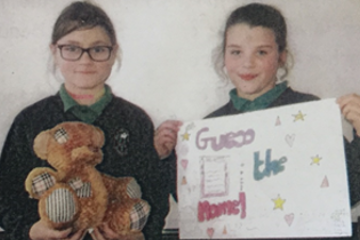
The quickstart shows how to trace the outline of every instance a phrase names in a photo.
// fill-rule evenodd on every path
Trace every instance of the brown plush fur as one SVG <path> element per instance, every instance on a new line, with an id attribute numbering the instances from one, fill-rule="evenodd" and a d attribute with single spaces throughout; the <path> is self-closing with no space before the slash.
<path id="1" fill-rule="evenodd" d="M 66 122 L 60 124 L 49 130 L 41 132 L 35 139 L 34 144 L 34 150 L 38 157 L 49 162 L 57 171 L 54 171 L 48 168 L 36 168 L 29 174 L 25 183 L 25 187 L 31 197 L 39 199 L 39 216 L 46 221 L 48 225 L 56 229 L 62 229 L 72 226 L 74 231 L 94 228 L 105 222 L 109 224 L 110 228 L 121 235 L 134 234 L 142 233 L 139 231 L 130 231 L 130 225 L 129 212 L 136 203 L 143 200 L 130 198 L 127 194 L 127 185 L 134 178 L 115 178 L 102 174 L 95 169 L 95 165 L 100 163 L 103 157 L 101 149 L 104 143 L 104 136 L 102 131 L 98 128 L 91 125 L 79 122 Z M 72 221 L 63 223 L 55 223 L 49 220 L 45 212 L 45 199 L 53 190 L 59 188 L 65 188 L 72 192 L 76 198 L 76 213 Z M 47 190 L 44 194 L 40 195 L 32 191 L 32 184 L 34 177 L 38 176 L 43 173 L 48 173 L 55 179 L 56 184 Z M 69 186 L 68 182 L 74 179 L 80 179 L 84 183 L 91 183 L 91 196 L 87 197 L 77 197 L 74 190 Z M 62 142 L 54 138 L 55 134 L 59 129 L 63 129 L 67 132 L 68 138 L 66 141 Z"/>

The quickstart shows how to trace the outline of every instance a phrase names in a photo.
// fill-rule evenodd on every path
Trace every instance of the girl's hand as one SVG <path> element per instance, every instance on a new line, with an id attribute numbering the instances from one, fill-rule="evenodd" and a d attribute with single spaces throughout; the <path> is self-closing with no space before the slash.
<path id="1" fill-rule="evenodd" d="M 98 228 L 94 229 L 94 230 L 91 234 L 92 238 L 95 240 L 145 240 L 144 236 L 141 232 L 128 236 L 123 236 L 116 233 L 112 230 L 111 230 L 107 224 L 103 224 Z"/>
<path id="2" fill-rule="evenodd" d="M 155 148 L 161 160 L 169 156 L 172 151 L 175 147 L 177 140 L 177 134 L 182 124 L 182 122 L 175 120 L 168 120 L 164 122 L 156 129 L 154 138 L 154 142 Z"/>
<path id="3" fill-rule="evenodd" d="M 64 240 L 78 240 L 82 239 L 83 235 L 83 232 L 81 231 L 71 234 L 72 229 L 70 228 L 60 231 L 53 229 L 49 228 L 45 223 L 45 222 L 41 220 L 37 222 L 30 228 L 29 235 L 30 239 L 35 240 L 55 240 L 59 239 Z"/>
<path id="4" fill-rule="evenodd" d="M 359 136 L 360 138 L 360 96 L 356 94 L 349 94 L 351 95 L 346 95 L 341 97 L 337 99 L 337 103 L 339 104 L 341 111 L 345 118 L 347 120 L 351 123 L 353 127 L 356 131 L 358 137 Z"/>

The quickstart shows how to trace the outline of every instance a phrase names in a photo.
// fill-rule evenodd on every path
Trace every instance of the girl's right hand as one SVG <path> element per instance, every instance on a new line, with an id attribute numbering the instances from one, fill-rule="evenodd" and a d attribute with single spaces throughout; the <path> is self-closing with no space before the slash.
<path id="1" fill-rule="evenodd" d="M 84 232 L 80 231 L 73 234 L 71 234 L 72 230 L 71 228 L 66 229 L 61 231 L 56 230 L 48 227 L 43 220 L 40 220 L 34 224 L 31 228 L 29 232 L 29 235 L 30 239 L 35 240 L 54 240 L 58 239 L 65 240 L 78 240 L 82 239 Z"/>
<path id="2" fill-rule="evenodd" d="M 167 157 L 168 157 L 175 147 L 177 140 L 177 134 L 179 130 L 182 123 L 181 121 L 173 120 L 168 120 L 164 122 L 156 129 L 154 137 L 154 145 L 157 152 L 161 160 Z"/>

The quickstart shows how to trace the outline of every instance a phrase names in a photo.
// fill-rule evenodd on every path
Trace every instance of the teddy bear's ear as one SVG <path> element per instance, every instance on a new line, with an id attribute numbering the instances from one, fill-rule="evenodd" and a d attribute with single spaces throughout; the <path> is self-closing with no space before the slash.
<path id="1" fill-rule="evenodd" d="M 95 130 L 97 130 L 93 133 L 92 140 L 98 145 L 96 146 L 102 147 L 104 145 L 105 141 L 105 139 L 103 131 L 99 128 L 94 126 Z"/>
<path id="2" fill-rule="evenodd" d="M 35 153 L 40 159 L 45 160 L 47 159 L 47 153 L 48 143 L 50 139 L 50 131 L 48 130 L 46 131 L 44 131 L 37 135 L 34 141 L 33 148 Z"/>

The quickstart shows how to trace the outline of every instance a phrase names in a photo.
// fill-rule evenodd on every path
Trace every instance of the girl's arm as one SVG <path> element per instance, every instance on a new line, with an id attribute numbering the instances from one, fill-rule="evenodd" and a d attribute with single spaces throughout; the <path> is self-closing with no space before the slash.
<path id="1" fill-rule="evenodd" d="M 5 230 L 7 235 L 11 235 L 12 239 L 28 239 L 30 227 L 39 220 L 38 211 L 38 201 L 34 199 L 30 199 L 28 194 L 25 190 L 25 180 L 29 172 L 35 167 L 37 167 L 39 161 L 32 152 L 32 128 L 29 119 L 22 113 L 20 113 L 15 120 L 10 129 L 7 137 L 5 141 L 0 159 L 0 226 Z"/>
<path id="2" fill-rule="evenodd" d="M 136 118 L 136 122 L 134 126 L 136 129 L 136 134 L 140 144 L 137 145 L 135 152 L 134 165 L 136 174 L 135 178 L 141 187 L 142 193 L 142 199 L 146 200 L 151 207 L 150 215 L 143 231 L 146 240 L 157 239 L 161 239 L 162 230 L 165 224 L 165 219 L 169 210 L 169 183 L 168 178 L 170 169 L 162 169 L 160 163 L 161 162 L 157 153 L 154 147 L 154 129 L 150 118 L 145 115 L 141 115 Z"/>
<path id="3" fill-rule="evenodd" d="M 351 94 L 349 95 L 345 95 L 337 99 L 337 101 L 340 107 L 342 113 L 347 121 L 352 124 L 353 127 L 356 131 L 357 136 L 360 136 L 360 96 L 356 94 Z"/>
<path id="4" fill-rule="evenodd" d="M 360 151 L 360 96 L 356 94 L 349 94 L 341 97 L 337 99 L 339 105 L 342 113 L 347 121 L 348 121 L 352 124 L 354 131 L 354 138 L 350 143 L 345 139 L 345 148 L 347 161 L 347 165 L 350 193 L 350 198 L 352 206 L 360 201 Z"/>

